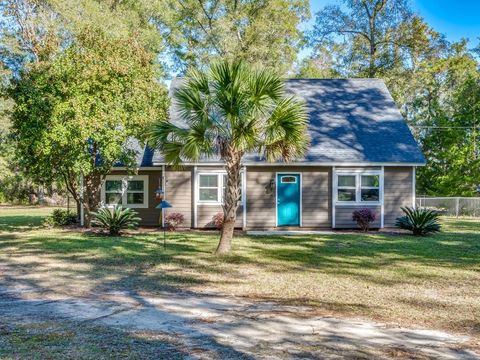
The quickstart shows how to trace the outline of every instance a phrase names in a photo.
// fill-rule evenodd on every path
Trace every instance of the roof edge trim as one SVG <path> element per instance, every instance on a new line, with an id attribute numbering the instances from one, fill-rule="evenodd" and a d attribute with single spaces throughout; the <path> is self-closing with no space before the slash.
<path id="1" fill-rule="evenodd" d="M 247 166 L 348 166 L 352 167 L 371 166 L 425 166 L 426 163 L 398 162 L 356 162 L 352 163 L 344 162 L 346 163 L 332 162 L 301 162 L 279 163 L 275 163 L 247 162 L 242 162 L 242 165 Z M 185 162 L 180 164 L 182 166 L 224 166 L 225 164 L 221 162 Z M 169 165 L 168 163 L 160 162 L 158 163 L 153 163 L 153 166 Z"/>

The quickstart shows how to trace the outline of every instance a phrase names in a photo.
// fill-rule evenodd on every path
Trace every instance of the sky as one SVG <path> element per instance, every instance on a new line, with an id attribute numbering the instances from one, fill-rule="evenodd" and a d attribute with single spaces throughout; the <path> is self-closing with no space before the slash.
<path id="1" fill-rule="evenodd" d="M 463 38 L 469 38 L 475 46 L 478 44 L 480 35 L 480 0 L 410 0 L 413 9 L 424 18 L 429 25 L 435 30 L 446 35 L 448 41 L 457 41 Z M 313 15 L 325 5 L 338 3 L 341 1 L 329 0 L 311 0 L 311 10 Z"/>
<path id="2" fill-rule="evenodd" d="M 448 40 L 452 41 L 456 41 L 462 38 L 468 38 L 476 45 L 480 36 L 480 0 L 414 0 L 412 4 L 414 9 L 437 31 L 446 35 Z"/>

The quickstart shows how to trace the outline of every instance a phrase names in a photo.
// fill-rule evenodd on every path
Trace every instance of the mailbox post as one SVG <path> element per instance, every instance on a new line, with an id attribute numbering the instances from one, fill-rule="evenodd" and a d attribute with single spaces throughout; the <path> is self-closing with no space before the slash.
<path id="1" fill-rule="evenodd" d="M 157 209 L 161 209 L 162 213 L 162 217 L 163 221 L 162 220 L 163 235 L 164 249 L 166 249 L 166 238 L 165 219 L 165 209 L 170 208 L 172 208 L 172 206 L 168 201 L 164 200 L 162 200 L 156 207 Z"/>

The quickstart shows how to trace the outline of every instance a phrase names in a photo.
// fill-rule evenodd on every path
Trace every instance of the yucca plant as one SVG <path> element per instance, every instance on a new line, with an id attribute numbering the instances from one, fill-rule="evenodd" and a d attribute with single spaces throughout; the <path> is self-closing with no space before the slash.
<path id="1" fill-rule="evenodd" d="M 106 208 L 102 208 L 97 211 L 93 213 L 93 224 L 108 230 L 111 235 L 116 236 L 120 234 L 121 230 L 126 229 L 132 229 L 138 227 L 139 221 L 142 220 L 138 217 L 138 213 L 130 208 L 124 208 L 121 206 L 117 206 L 112 209 Z"/>
<path id="2" fill-rule="evenodd" d="M 400 228 L 412 231 L 414 236 L 424 236 L 430 233 L 440 232 L 441 226 L 439 222 L 439 214 L 435 210 L 423 208 L 418 208 L 416 209 L 408 207 L 403 207 L 401 208 L 405 215 L 397 219 L 395 225 Z"/>

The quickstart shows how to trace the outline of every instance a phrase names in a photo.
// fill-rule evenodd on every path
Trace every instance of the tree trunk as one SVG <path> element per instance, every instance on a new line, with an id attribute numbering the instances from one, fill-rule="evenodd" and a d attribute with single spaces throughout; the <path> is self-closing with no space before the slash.
<path id="1" fill-rule="evenodd" d="M 219 255 L 227 253 L 231 250 L 232 241 L 236 219 L 237 212 L 241 195 L 240 180 L 240 174 L 242 153 L 236 151 L 227 144 L 223 156 L 226 163 L 227 179 L 227 184 L 224 196 L 223 213 L 224 211 L 224 220 L 220 240 L 215 253 Z"/>
<path id="2" fill-rule="evenodd" d="M 226 221 L 224 221 L 221 234 L 221 237 L 215 253 L 218 255 L 222 255 L 227 253 L 231 251 L 231 248 L 234 230 L 235 224 L 235 219 L 230 219 Z"/>
<path id="3" fill-rule="evenodd" d="M 91 209 L 89 205 L 89 202 L 84 200 L 82 203 L 82 204 L 84 208 L 84 227 L 88 229 L 89 228 L 91 227 L 91 222 L 92 218 Z"/>
<path id="4" fill-rule="evenodd" d="M 373 15 L 369 18 L 370 34 L 369 39 L 370 37 L 369 46 L 370 50 L 369 55 L 369 62 L 368 77 L 372 78 L 375 77 L 376 72 L 375 65 L 376 48 L 375 39 L 375 19 Z"/>
<path id="5" fill-rule="evenodd" d="M 100 191 L 102 182 L 99 174 L 94 173 L 84 177 L 85 179 L 84 185 L 85 187 L 83 203 L 84 207 L 84 212 L 85 218 L 84 225 L 87 229 L 91 227 L 92 216 L 92 212 L 96 210 L 100 201 Z"/>

